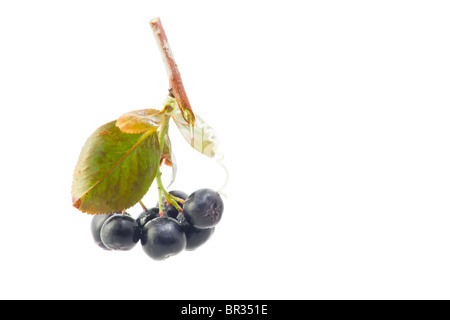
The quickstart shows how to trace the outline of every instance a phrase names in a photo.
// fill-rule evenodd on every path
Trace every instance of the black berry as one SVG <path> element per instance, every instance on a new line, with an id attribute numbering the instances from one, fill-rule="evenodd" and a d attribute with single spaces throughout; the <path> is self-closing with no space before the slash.
<path id="1" fill-rule="evenodd" d="M 199 189 L 191 194 L 185 201 L 183 209 L 183 213 L 188 223 L 197 228 L 211 228 L 218 224 L 222 217 L 224 206 L 223 202 L 220 196 L 216 191 L 209 189 Z"/>
<path id="2" fill-rule="evenodd" d="M 114 250 L 121 250 L 126 251 L 132 249 L 136 244 L 139 240 L 140 234 L 138 226 L 135 220 L 131 216 L 126 214 L 116 213 L 108 218 L 103 224 L 100 233 L 101 240 L 105 246 L 109 249 Z"/>
<path id="3" fill-rule="evenodd" d="M 111 214 L 97 214 L 96 216 L 95 214 L 91 222 L 91 232 L 94 240 L 97 245 L 102 248 L 106 250 L 110 250 L 105 246 L 101 240 L 100 233 L 101 228 L 106 220 L 113 215 Z"/>
<path id="4" fill-rule="evenodd" d="M 179 222 L 172 218 L 164 217 L 159 217 L 148 222 L 142 229 L 141 242 L 144 251 L 147 255 L 156 260 L 163 260 L 169 257 L 177 254 L 184 250 L 186 246 L 186 237 Z"/>
<path id="5" fill-rule="evenodd" d="M 147 209 L 147 210 L 142 212 L 137 218 L 136 221 L 139 227 L 143 227 L 146 223 L 158 217 L 159 217 L 159 208 L 155 207 L 153 208 Z"/>
<path id="6" fill-rule="evenodd" d="M 186 250 L 191 251 L 195 250 L 206 242 L 211 237 L 215 230 L 215 227 L 210 228 L 202 229 L 197 228 L 188 223 L 183 214 L 179 213 L 177 220 L 179 221 L 186 236 Z"/>

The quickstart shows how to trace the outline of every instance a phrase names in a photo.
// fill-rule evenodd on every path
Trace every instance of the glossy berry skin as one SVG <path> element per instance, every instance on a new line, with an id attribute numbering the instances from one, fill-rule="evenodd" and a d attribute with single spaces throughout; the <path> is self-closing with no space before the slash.
<path id="1" fill-rule="evenodd" d="M 197 228 L 203 229 L 204 228 L 211 228 L 217 225 L 221 220 L 224 208 L 223 202 L 220 196 L 216 191 L 209 189 L 199 189 L 191 194 L 186 200 L 183 209 L 183 213 L 188 223 Z"/>
<path id="2" fill-rule="evenodd" d="M 139 227 L 143 227 L 146 223 L 158 217 L 159 217 L 159 208 L 155 207 L 153 208 L 147 209 L 147 210 L 142 212 L 136 219 L 136 221 Z"/>
<path id="3" fill-rule="evenodd" d="M 150 221 L 143 227 L 141 237 L 141 243 L 144 251 L 147 255 L 155 260 L 163 260 L 169 257 L 177 254 L 184 250 L 186 246 L 186 237 L 179 222 L 172 218 L 166 217 L 160 217 Z"/>
<path id="4" fill-rule="evenodd" d="M 138 226 L 135 220 L 129 215 L 124 215 L 120 213 L 116 213 L 107 219 L 104 223 L 101 229 L 100 234 L 101 240 L 106 247 L 111 250 L 116 250 L 127 251 L 132 249 L 136 245 L 139 240 L 140 234 Z"/>
<path id="5" fill-rule="evenodd" d="M 210 228 L 202 229 L 197 228 L 189 224 L 182 213 L 178 214 L 177 219 L 181 225 L 184 232 L 186 236 L 186 251 L 192 251 L 196 249 L 205 243 L 211 237 L 215 230 L 215 227 Z"/>
<path id="6" fill-rule="evenodd" d="M 105 246 L 101 240 L 100 233 L 101 228 L 106 220 L 113 215 L 111 214 L 97 214 L 96 216 L 95 214 L 91 222 L 91 232 L 95 243 L 100 247 L 105 250 L 110 250 Z"/>
<path id="7" fill-rule="evenodd" d="M 172 204 L 168 204 L 165 200 L 164 196 L 162 199 L 163 211 L 166 216 L 176 219 L 179 212 L 178 211 Z M 173 190 L 168 192 L 170 194 L 181 199 L 185 200 L 189 196 L 185 192 L 177 190 Z M 183 208 L 183 204 L 179 202 L 177 202 L 180 207 Z M 156 207 L 160 206 L 157 202 Z"/>

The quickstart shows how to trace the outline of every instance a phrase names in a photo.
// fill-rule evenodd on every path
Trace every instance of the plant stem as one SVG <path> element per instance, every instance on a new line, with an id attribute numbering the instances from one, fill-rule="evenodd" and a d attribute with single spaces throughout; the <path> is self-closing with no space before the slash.
<path id="1" fill-rule="evenodd" d="M 161 53 L 162 57 L 167 73 L 169 79 L 170 91 L 174 96 L 185 120 L 192 126 L 194 126 L 195 116 L 193 112 L 186 93 L 177 64 L 176 63 L 166 35 L 163 27 L 160 18 L 155 18 L 150 21 L 150 25 L 153 31 L 154 36 Z"/>
<path id="2" fill-rule="evenodd" d="M 195 116 L 193 112 L 184 87 L 178 67 L 176 63 L 165 32 L 161 22 L 160 18 L 155 18 L 150 21 L 150 23 L 156 42 L 159 48 L 166 70 L 169 79 L 170 93 L 175 99 L 183 117 L 193 129 L 195 122 Z M 158 185 L 160 217 L 163 215 L 162 196 L 164 196 L 166 201 L 171 204 L 180 212 L 183 212 L 178 203 L 184 203 L 184 200 L 169 194 L 164 187 L 161 180 L 161 172 L 159 166 L 157 169 L 156 180 Z M 160 152 L 163 153 L 164 148 L 165 136 L 167 133 L 170 116 L 166 114 L 166 116 L 160 128 L 159 136 Z"/>
<path id="3" fill-rule="evenodd" d="M 158 168 L 157 175 L 156 175 L 158 187 L 159 207 L 159 216 L 163 216 L 162 196 L 162 183 L 160 178 L 161 174 L 161 173 L 158 166 Z"/>
<path id="4" fill-rule="evenodd" d="M 184 200 L 174 196 L 168 193 L 165 189 L 162 182 L 161 177 L 162 174 L 159 165 L 157 168 L 156 179 L 158 187 L 159 201 L 159 211 L 160 209 L 159 215 L 163 217 L 162 195 L 166 200 L 167 202 L 171 204 L 180 212 L 182 212 L 181 208 L 177 202 L 184 203 Z M 160 152 L 162 155 L 165 141 L 165 136 L 167 133 L 169 124 L 170 116 L 166 116 L 163 121 L 160 128 L 159 136 L 158 136 L 160 147 Z"/>
<path id="5" fill-rule="evenodd" d="M 146 207 L 141 200 L 139 202 L 142 207 L 144 211 L 147 211 L 147 208 Z"/>

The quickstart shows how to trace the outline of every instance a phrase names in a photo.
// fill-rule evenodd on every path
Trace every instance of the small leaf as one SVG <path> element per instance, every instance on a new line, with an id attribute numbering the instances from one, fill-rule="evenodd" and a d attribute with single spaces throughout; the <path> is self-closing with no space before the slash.
<path id="1" fill-rule="evenodd" d="M 100 127 L 89 137 L 82 150 L 74 172 L 72 187 L 72 198 L 74 207 L 89 214 L 111 213 L 124 210 L 136 204 L 147 192 L 155 177 L 160 159 L 160 153 L 157 133 L 150 131 L 144 134 L 130 134 L 121 132 L 116 125 L 116 120 Z"/>
<path id="2" fill-rule="evenodd" d="M 177 170 L 177 164 L 172 149 L 171 142 L 168 135 L 166 133 L 165 138 L 163 150 L 160 161 L 160 165 L 163 163 L 168 166 L 172 167 L 172 175 L 171 180 L 168 186 L 168 187 L 175 181 Z"/>
<path id="3" fill-rule="evenodd" d="M 126 113 L 119 118 L 116 123 L 116 126 L 120 128 L 121 131 L 126 133 L 137 134 L 146 132 L 150 130 L 156 131 L 159 126 L 164 118 L 164 113 L 158 110 L 154 109 L 145 109 L 141 110 L 137 110 Z"/>
<path id="4" fill-rule="evenodd" d="M 214 157 L 216 153 L 217 143 L 217 139 L 216 135 L 215 130 L 211 127 L 199 116 L 195 114 L 195 125 L 193 126 L 189 125 L 184 119 L 180 111 L 177 110 L 172 117 L 182 135 L 189 144 L 196 150 L 209 157 Z"/>

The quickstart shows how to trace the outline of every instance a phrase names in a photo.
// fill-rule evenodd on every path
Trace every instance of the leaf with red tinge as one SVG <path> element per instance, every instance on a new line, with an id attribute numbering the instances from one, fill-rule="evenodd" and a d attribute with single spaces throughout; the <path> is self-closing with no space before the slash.
<path id="1" fill-rule="evenodd" d="M 164 113 L 158 110 L 154 109 L 145 109 L 141 110 L 137 110 L 126 113 L 117 120 L 116 125 L 121 131 L 126 133 L 137 134 L 146 132 L 150 130 L 156 131 L 161 124 L 164 118 Z"/>
<path id="2" fill-rule="evenodd" d="M 155 178 L 161 156 L 157 132 L 148 131 L 143 134 L 133 134 L 123 133 L 116 125 L 116 120 L 99 127 L 88 139 L 83 147 L 77 164 L 75 168 L 72 185 L 72 196 L 73 206 L 83 212 L 94 214 L 112 213 L 124 210 L 136 204 L 147 192 Z"/>

